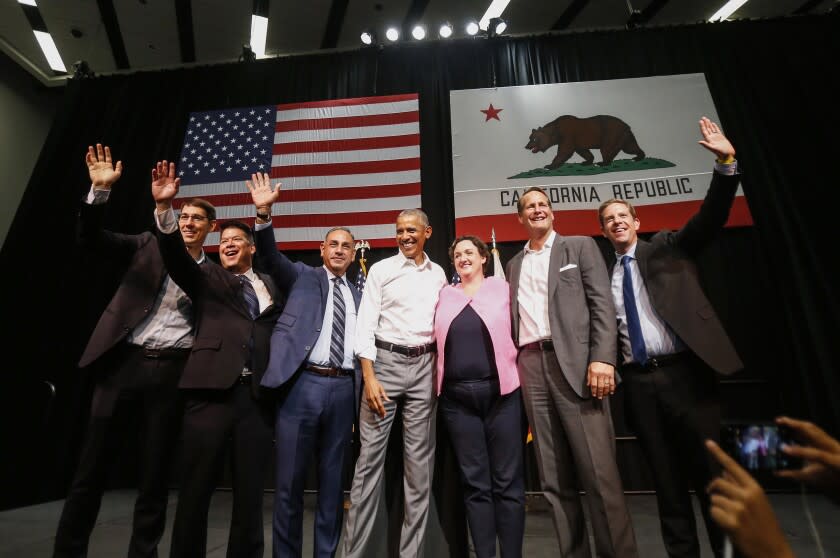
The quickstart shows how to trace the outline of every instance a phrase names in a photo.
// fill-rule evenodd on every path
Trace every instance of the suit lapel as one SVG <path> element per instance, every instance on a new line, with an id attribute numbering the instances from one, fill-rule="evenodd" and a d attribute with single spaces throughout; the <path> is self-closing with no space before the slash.
<path id="1" fill-rule="evenodd" d="M 264 283 L 272 299 L 272 303 L 259 315 L 262 315 L 274 309 L 281 295 L 273 280 L 270 275 L 254 271 L 257 275 Z M 244 306 L 244 299 L 243 301 L 243 308 Z"/>
<path id="2" fill-rule="evenodd" d="M 548 299 L 551 300 L 558 284 L 559 273 L 557 271 L 568 263 L 567 251 L 564 248 L 565 240 L 559 234 L 555 236 L 554 242 L 551 248 L 551 252 L 549 264 L 548 283 Z"/>
<path id="3" fill-rule="evenodd" d="M 635 253 L 635 258 L 639 267 L 640 274 L 643 280 L 647 282 L 647 266 L 652 247 L 650 243 L 642 240 L 638 240 Z"/>

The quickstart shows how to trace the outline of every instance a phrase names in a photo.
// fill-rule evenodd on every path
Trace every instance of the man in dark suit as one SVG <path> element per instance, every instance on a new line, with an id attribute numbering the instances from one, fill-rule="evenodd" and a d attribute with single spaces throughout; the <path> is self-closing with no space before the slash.
<path id="1" fill-rule="evenodd" d="M 599 216 L 602 232 L 616 250 L 616 260 L 612 268 L 612 292 L 618 316 L 620 349 L 623 357 L 622 374 L 625 386 L 628 421 L 634 429 L 654 473 L 663 539 L 670 557 L 699 557 L 700 553 L 689 489 L 693 488 L 698 495 L 713 549 L 718 556 L 722 551 L 722 535 L 708 514 L 709 502 L 705 488 L 717 470 L 702 444 L 705 439 L 718 440 L 721 414 L 715 373 L 730 374 L 742 368 L 742 364 L 708 299 L 701 288 L 693 259 L 715 236 L 725 224 L 739 183 L 734 149 L 715 123 L 704 117 L 699 124 L 703 139 L 699 143 L 718 157 L 710 187 L 699 211 L 678 232 L 662 231 L 647 241 L 636 238 L 640 222 L 632 205 L 624 200 L 609 200 L 600 205 Z"/>
<path id="2" fill-rule="evenodd" d="M 268 402 L 261 400 L 259 384 L 267 363 L 271 330 L 282 309 L 282 296 L 268 275 L 253 272 L 252 261 L 256 250 L 250 228 L 242 222 L 228 222 L 220 227 L 219 255 L 221 266 L 209 262 L 201 267 L 183 255 L 182 240 L 176 233 L 172 201 L 181 182 L 175 176 L 175 164 L 162 161 L 153 170 L 152 193 L 156 202 L 160 250 L 172 278 L 191 297 L 196 309 L 196 338 L 179 386 L 186 394 L 183 428 L 182 476 L 173 532 L 171 553 L 172 557 L 205 556 L 209 504 L 228 441 L 232 437 L 233 510 L 227 555 L 236 558 L 263 556 L 262 493 L 266 467 L 270 461 L 271 437 L 271 410 Z"/>
<path id="3" fill-rule="evenodd" d="M 311 267 L 300 262 L 293 263 L 277 249 L 271 219 L 271 205 L 279 199 L 280 183 L 272 190 L 268 174 L 255 174 L 247 184 L 256 208 L 256 238 L 258 250 L 267 270 L 289 300 L 272 333 L 268 368 L 262 378 L 262 387 L 281 388 L 276 411 L 275 431 L 276 449 L 276 473 L 273 530 L 273 554 L 275 558 L 302 556 L 303 490 L 307 472 L 313 453 L 317 454 L 319 489 L 314 531 L 314 557 L 319 558 L 334 557 L 338 543 L 343 513 L 343 477 L 347 448 L 351 438 L 361 379 L 360 370 L 355 365 L 353 346 L 357 309 L 362 295 L 346 278 L 347 269 L 354 259 L 354 238 L 348 229 L 337 227 L 329 230 L 320 248 L 323 266 Z"/>
<path id="4" fill-rule="evenodd" d="M 113 164 L 109 147 L 98 144 L 88 148 L 86 159 L 92 186 L 80 209 L 79 235 L 81 244 L 104 259 L 124 259 L 128 265 L 117 290 L 100 318 L 79 362 L 81 368 L 90 367 L 96 380 L 87 432 L 78 467 L 58 525 L 54 551 L 56 557 L 85 556 L 100 505 L 109 466 L 118 454 L 130 419 L 138 417 L 142 427 L 138 495 L 135 505 L 132 534 L 127 553 L 129 557 L 157 557 L 157 546 L 164 530 L 171 454 L 177 436 L 180 414 L 177 385 L 194 339 L 191 299 L 169 278 L 160 255 L 156 237 L 151 233 L 128 235 L 102 230 L 102 222 L 111 187 L 122 175 L 122 162 Z M 207 234 L 215 227 L 215 209 L 207 201 L 194 199 L 185 204 L 180 225 L 184 257 L 204 262 L 202 246 Z"/>
<path id="5" fill-rule="evenodd" d="M 615 384 L 616 332 L 615 312 L 602 256 L 593 238 L 578 236 L 561 237 L 553 229 L 553 214 L 548 197 L 540 188 L 529 188 L 518 201 L 518 218 L 530 237 L 528 243 L 508 264 L 506 274 L 510 279 L 513 337 L 520 350 L 517 362 L 525 406 L 534 440 L 541 485 L 552 512 L 562 557 L 590 557 L 590 546 L 579 492 L 581 487 L 586 493 L 598 557 L 637 557 L 635 539 L 616 462 L 614 431 L 607 396 L 613 392 Z"/>

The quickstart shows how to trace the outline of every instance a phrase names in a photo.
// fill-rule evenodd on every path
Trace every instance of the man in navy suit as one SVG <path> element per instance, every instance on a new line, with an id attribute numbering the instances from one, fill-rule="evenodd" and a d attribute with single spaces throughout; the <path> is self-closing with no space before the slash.
<path id="1" fill-rule="evenodd" d="M 312 267 L 300 262 L 292 262 L 277 250 L 271 219 L 271 206 L 280 196 L 280 183 L 272 190 L 268 174 L 254 174 L 247 184 L 256 208 L 255 239 L 264 266 L 281 290 L 287 294 L 288 302 L 276 324 L 271 339 L 269 364 L 260 384 L 268 388 L 280 388 L 275 420 L 276 474 L 273 528 L 273 556 L 278 557 L 300 557 L 302 552 L 303 491 L 308 465 L 314 453 L 318 454 L 319 493 L 314 532 L 314 553 L 315 558 L 335 556 L 343 513 L 342 477 L 345 466 L 346 449 L 351 438 L 360 381 L 359 370 L 354 367 L 353 344 L 357 309 L 362 295 L 346 278 L 346 270 L 354 259 L 354 238 L 348 229 L 340 227 L 330 229 L 320 247 L 323 266 Z"/>

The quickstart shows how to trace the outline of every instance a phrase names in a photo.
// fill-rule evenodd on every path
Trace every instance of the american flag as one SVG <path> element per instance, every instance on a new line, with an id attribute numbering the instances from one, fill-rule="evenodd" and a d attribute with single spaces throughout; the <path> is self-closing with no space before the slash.
<path id="1" fill-rule="evenodd" d="M 273 181 L 282 181 L 280 202 L 273 207 L 273 225 L 278 247 L 288 250 L 317 248 L 331 226 L 347 226 L 357 238 L 367 240 L 372 247 L 394 247 L 396 215 L 403 209 L 421 207 L 419 111 L 417 94 L 398 95 L 237 108 L 191 113 L 178 165 L 181 187 L 176 208 L 187 198 L 202 197 L 217 207 L 218 220 L 238 219 L 253 224 L 254 208 L 244 183 L 254 172 L 270 172 Z M 210 233 L 205 246 L 212 249 L 218 246 L 219 233 Z"/>

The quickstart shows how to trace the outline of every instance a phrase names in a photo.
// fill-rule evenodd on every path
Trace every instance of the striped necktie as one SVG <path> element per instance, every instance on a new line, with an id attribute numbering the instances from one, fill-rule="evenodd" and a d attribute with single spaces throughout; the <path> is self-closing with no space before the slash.
<path id="1" fill-rule="evenodd" d="M 246 275 L 239 275 L 238 278 L 242 286 L 242 295 L 252 319 L 256 319 L 260 312 L 259 309 L 259 302 L 255 290 L 251 281 Z"/>
<path id="2" fill-rule="evenodd" d="M 330 365 L 336 368 L 342 368 L 344 360 L 344 345 L 346 312 L 345 303 L 341 287 L 342 282 L 340 277 L 336 277 L 332 279 L 334 284 L 333 295 L 333 317 L 330 350 Z"/>

